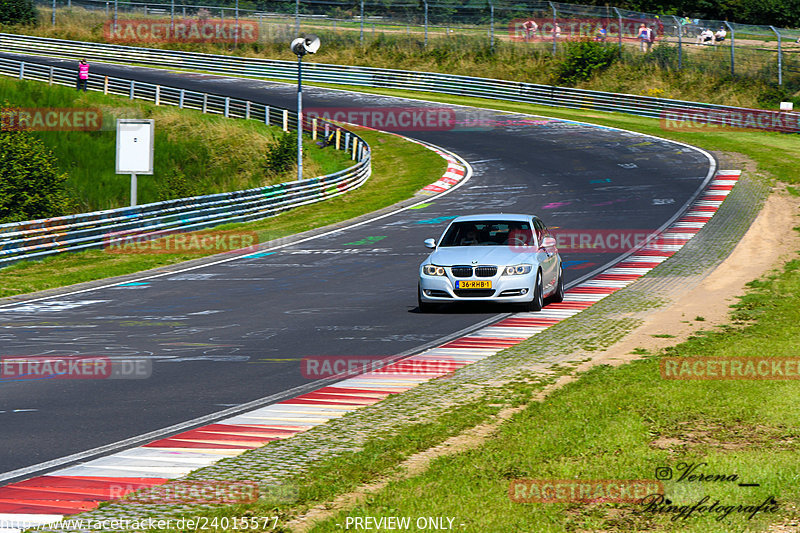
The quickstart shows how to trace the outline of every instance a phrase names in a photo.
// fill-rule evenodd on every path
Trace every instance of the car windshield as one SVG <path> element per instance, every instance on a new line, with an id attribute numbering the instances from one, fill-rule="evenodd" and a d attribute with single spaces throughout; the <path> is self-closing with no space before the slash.
<path id="1" fill-rule="evenodd" d="M 533 235 L 530 224 L 524 221 L 465 221 L 453 223 L 442 239 L 440 246 L 446 247 L 467 246 L 488 246 L 507 245 L 511 243 L 526 245 L 533 243 Z"/>

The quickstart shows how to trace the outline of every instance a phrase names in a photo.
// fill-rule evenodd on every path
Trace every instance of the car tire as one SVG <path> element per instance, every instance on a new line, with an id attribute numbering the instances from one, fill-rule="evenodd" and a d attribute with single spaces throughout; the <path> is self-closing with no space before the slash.
<path id="1" fill-rule="evenodd" d="M 421 289 L 418 285 L 418 313 L 426 313 L 431 311 L 434 304 L 423 302 L 421 298 Z"/>
<path id="2" fill-rule="evenodd" d="M 541 311 L 544 303 L 543 300 L 543 292 L 541 270 L 537 274 L 535 285 L 533 288 L 533 299 L 529 302 L 523 304 L 523 310 L 530 312 L 534 312 Z"/>
<path id="3" fill-rule="evenodd" d="M 563 275 L 563 270 L 559 266 L 559 275 L 556 289 L 554 293 L 547 300 L 552 303 L 559 303 L 563 302 L 565 294 L 564 292 Z"/>

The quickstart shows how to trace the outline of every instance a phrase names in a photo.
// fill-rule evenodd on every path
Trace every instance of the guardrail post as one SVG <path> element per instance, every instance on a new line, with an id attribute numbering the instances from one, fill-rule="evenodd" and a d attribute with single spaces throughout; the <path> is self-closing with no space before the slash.
<path id="1" fill-rule="evenodd" d="M 52 6 L 51 25 L 55 27 L 56 21 L 56 0 L 52 0 Z"/>
<path id="2" fill-rule="evenodd" d="M 203 96 L 202 109 L 202 113 L 206 113 L 207 111 L 208 101 L 208 97 L 207 93 L 204 93 Z"/>
<path id="3" fill-rule="evenodd" d="M 245 119 L 249 120 L 250 118 L 250 107 L 251 103 L 248 99 L 245 103 Z"/>
<path id="4" fill-rule="evenodd" d="M 312 118 L 312 140 L 316 140 L 318 136 L 317 127 L 318 120 L 315 116 L 315 118 Z"/>
<path id="5" fill-rule="evenodd" d="M 179 107 L 181 110 L 184 106 L 185 91 L 184 89 L 180 89 L 179 96 Z"/>
<path id="6" fill-rule="evenodd" d="M 673 15 L 672 17 L 674 22 L 676 26 L 678 37 L 678 69 L 681 70 L 682 68 L 682 35 L 683 31 L 681 19 L 679 19 Z"/>
<path id="7" fill-rule="evenodd" d="M 344 149 L 346 152 L 349 148 L 350 142 L 350 132 L 346 132 L 345 135 Z"/>
<path id="8" fill-rule="evenodd" d="M 552 55 L 555 56 L 557 49 L 557 38 L 558 36 L 556 31 L 557 23 L 557 13 L 556 8 L 553 2 L 549 2 L 553 13 L 553 36 L 552 51 Z"/>
<path id="9" fill-rule="evenodd" d="M 134 80 L 130 80 L 129 97 L 130 100 L 134 99 L 135 86 L 135 82 Z"/>
<path id="10" fill-rule="evenodd" d="M 330 132 L 330 124 L 326 122 L 325 124 L 324 131 L 324 138 L 325 142 L 327 142 Z"/>
<path id="11" fill-rule="evenodd" d="M 118 0 L 114 0 L 114 4 L 113 23 L 113 30 L 115 31 L 117 30 L 118 14 Z"/>
<path id="12" fill-rule="evenodd" d="M 299 15 L 299 11 L 300 1 L 296 0 L 295 21 L 295 33 L 299 35 L 300 28 Z"/>
<path id="13" fill-rule="evenodd" d="M 428 41 L 428 4 L 427 0 L 423 0 L 424 4 L 424 46 L 427 47 Z"/>
<path id="14" fill-rule="evenodd" d="M 154 102 L 156 106 L 160 106 L 160 85 L 156 85 L 155 89 Z"/>
<path id="15" fill-rule="evenodd" d="M 351 159 L 355 160 L 356 159 L 356 155 L 359 144 L 359 142 L 356 138 L 353 143 L 352 155 Z"/>
<path id="16" fill-rule="evenodd" d="M 778 86 L 782 85 L 782 44 L 781 33 L 773 26 L 769 26 L 776 35 L 778 40 L 778 51 L 777 49 L 778 54 L 777 58 L 778 76 Z"/>
<path id="17" fill-rule="evenodd" d="M 335 146 L 337 150 L 340 150 L 341 138 L 341 129 L 337 128 L 335 136 Z"/>
<path id="18" fill-rule="evenodd" d="M 264 113 L 264 121 L 266 125 L 270 125 L 270 108 L 269 106 L 265 106 Z"/>
<path id="19" fill-rule="evenodd" d="M 725 21 L 726 26 L 727 26 L 731 33 L 730 42 L 731 49 L 730 52 L 730 56 L 731 76 L 734 77 L 735 75 L 735 31 L 731 24 Z"/>
<path id="20" fill-rule="evenodd" d="M 230 97 L 226 97 L 225 99 L 224 106 L 224 117 L 228 117 L 229 116 L 230 104 Z"/>
<path id="21" fill-rule="evenodd" d="M 19 71 L 19 79 L 22 80 L 24 79 L 24 70 L 25 64 L 24 62 L 20 62 Z"/>
<path id="22" fill-rule="evenodd" d="M 105 4 L 105 16 L 108 17 L 109 15 L 109 4 L 108 0 Z"/>
<path id="23" fill-rule="evenodd" d="M 108 76 L 104 76 L 103 92 L 105 96 L 106 95 L 108 94 Z"/>
<path id="24" fill-rule="evenodd" d="M 51 85 L 53 84 L 54 76 L 54 67 L 51 66 L 49 69 L 48 84 Z"/>
<path id="25" fill-rule="evenodd" d="M 617 15 L 618 29 L 618 43 L 620 55 L 622 54 L 623 48 L 623 40 L 622 33 L 623 29 L 622 22 L 622 16 L 620 11 L 615 7 L 611 8 L 613 9 Z"/>
<path id="26" fill-rule="evenodd" d="M 363 45 L 364 39 L 364 0 L 360 0 L 360 41 Z"/>
<path id="27" fill-rule="evenodd" d="M 489 0 L 490 12 L 490 47 L 494 48 L 494 6 L 493 1 Z"/>
<path id="28" fill-rule="evenodd" d="M 284 109 L 286 110 L 283 110 L 283 131 L 288 132 L 289 132 L 288 123 L 288 110 Z"/>

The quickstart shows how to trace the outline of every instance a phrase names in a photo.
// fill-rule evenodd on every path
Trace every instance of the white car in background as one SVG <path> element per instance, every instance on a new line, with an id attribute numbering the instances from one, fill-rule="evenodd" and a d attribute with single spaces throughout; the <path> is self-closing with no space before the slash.
<path id="1" fill-rule="evenodd" d="M 564 297 L 562 262 L 556 246 L 556 241 L 543 222 L 537 216 L 514 214 L 488 214 L 457 217 L 451 222 L 438 241 L 427 239 L 425 245 L 434 250 L 420 266 L 419 275 L 418 304 L 420 312 L 428 312 L 436 304 L 464 302 L 486 302 L 519 304 L 525 311 L 539 311 L 547 300 L 560 303 Z"/>

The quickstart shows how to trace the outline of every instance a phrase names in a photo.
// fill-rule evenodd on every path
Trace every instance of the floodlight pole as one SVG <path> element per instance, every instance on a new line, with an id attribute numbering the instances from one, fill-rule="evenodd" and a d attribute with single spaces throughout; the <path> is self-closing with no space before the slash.
<path id="1" fill-rule="evenodd" d="M 302 54 L 297 54 L 298 64 L 298 78 L 297 101 L 297 177 L 298 181 L 303 179 L 302 160 L 302 141 L 303 125 L 302 102 Z"/>

